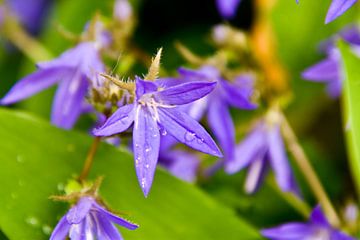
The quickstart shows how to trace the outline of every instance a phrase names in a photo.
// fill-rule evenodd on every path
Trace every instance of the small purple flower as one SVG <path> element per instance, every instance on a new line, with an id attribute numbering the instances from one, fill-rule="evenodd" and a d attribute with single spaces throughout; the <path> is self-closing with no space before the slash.
<path id="1" fill-rule="evenodd" d="M 114 17 L 119 21 L 124 22 L 128 20 L 132 17 L 133 13 L 133 10 L 131 5 L 128 0 L 117 0 L 115 1 L 114 10 Z"/>
<path id="2" fill-rule="evenodd" d="M 349 8 L 357 2 L 357 0 L 333 0 L 328 11 L 325 22 L 326 24 L 329 23 L 334 20 L 338 17 L 345 13 Z"/>
<path id="3" fill-rule="evenodd" d="M 354 53 L 360 56 L 359 46 L 360 48 L 360 32 L 356 26 L 351 26 L 340 32 L 340 33 L 326 41 L 320 44 L 320 49 L 326 52 L 327 58 L 312 66 L 306 69 L 302 74 L 302 78 L 312 81 L 317 82 L 322 82 L 327 84 L 327 92 L 331 97 L 336 98 L 341 94 L 343 77 L 342 74 L 341 63 L 340 65 L 341 58 L 340 54 L 334 43 L 335 43 L 337 39 L 341 38 L 348 42 L 352 47 Z"/>
<path id="4" fill-rule="evenodd" d="M 310 221 L 306 223 L 296 222 L 284 224 L 277 227 L 262 230 L 261 232 L 263 236 L 268 238 L 272 240 L 304 240 L 308 239 L 319 240 L 356 240 L 353 238 L 332 227 L 322 212 L 320 207 L 318 205 L 312 212 L 310 216 Z"/>
<path id="5" fill-rule="evenodd" d="M 156 166 L 158 160 L 160 144 L 160 129 L 164 129 L 171 135 L 179 141 L 197 150 L 220 157 L 222 155 L 216 144 L 211 137 L 201 125 L 182 111 L 176 106 L 187 104 L 203 97 L 213 90 L 216 84 L 215 82 L 195 82 L 185 83 L 169 87 L 157 85 L 164 82 L 160 79 L 154 82 L 141 80 L 137 77 L 136 84 L 135 103 L 120 107 L 106 122 L 102 127 L 94 130 L 94 135 L 99 136 L 110 136 L 125 131 L 134 123 L 133 134 L 133 146 L 136 170 L 138 179 L 145 196 L 147 196 L 151 187 Z"/>
<path id="6" fill-rule="evenodd" d="M 87 196 L 80 198 L 77 204 L 70 209 L 65 216 L 64 215 L 55 228 L 49 240 L 64 240 L 68 236 L 71 240 L 84 239 L 102 239 L 121 240 L 123 239 L 118 230 L 114 225 L 114 223 L 131 230 L 137 229 L 138 225 L 132 223 L 110 212 L 96 202 L 94 198 Z"/>
<path id="7" fill-rule="evenodd" d="M 196 179 L 197 173 L 200 163 L 200 161 L 197 156 L 186 151 L 178 149 L 172 149 L 177 142 L 174 138 L 168 135 L 165 130 L 160 131 L 162 136 L 161 140 L 161 144 L 159 156 L 159 164 L 165 168 L 173 175 L 185 181 L 190 182 L 194 182 Z"/>
<path id="8" fill-rule="evenodd" d="M 51 61 L 47 62 L 38 63 L 38 67 L 37 71 L 29 75 L 21 80 L 16 84 L 12 88 L 2 100 L 0 103 L 4 105 L 12 104 L 29 97 L 36 93 L 49 87 L 57 83 L 59 84 L 55 97 L 52 110 L 51 122 L 57 126 L 66 129 L 71 129 L 83 110 L 85 97 L 88 91 L 89 81 L 97 81 L 97 73 L 104 71 L 104 66 L 101 60 L 97 49 L 92 42 L 84 42 L 65 52 L 59 57 Z"/>
<path id="9" fill-rule="evenodd" d="M 231 18 L 235 17 L 236 12 L 237 8 L 241 2 L 241 0 L 216 0 L 216 2 L 217 8 L 219 12 L 224 19 L 231 19 Z"/>
<path id="10" fill-rule="evenodd" d="M 254 129 L 236 148 L 235 157 L 233 161 L 225 162 L 225 171 L 230 174 L 233 174 L 247 167 L 248 169 L 248 173 L 245 185 L 245 190 L 247 193 L 251 193 L 255 192 L 261 183 L 269 167 L 273 169 L 277 183 L 282 190 L 287 192 L 290 191 L 297 194 L 298 191 L 293 174 L 286 155 L 285 147 L 283 142 L 279 123 L 270 123 L 263 121 L 258 123 Z"/>
<path id="11" fill-rule="evenodd" d="M 197 70 L 192 70 L 181 68 L 179 70 L 180 76 L 179 78 L 183 81 L 213 81 L 217 82 L 217 86 L 212 93 L 190 105 L 187 111 L 189 115 L 196 119 L 201 119 L 206 113 L 209 126 L 216 137 L 219 140 L 220 146 L 224 152 L 225 158 L 227 161 L 231 161 L 234 156 L 235 142 L 235 130 L 233 121 L 229 111 L 230 106 L 231 106 L 241 109 L 253 109 L 257 107 L 257 105 L 251 102 L 254 90 L 254 80 L 252 75 L 248 74 L 238 75 L 231 83 L 221 77 L 219 70 L 211 66 L 205 66 Z"/>

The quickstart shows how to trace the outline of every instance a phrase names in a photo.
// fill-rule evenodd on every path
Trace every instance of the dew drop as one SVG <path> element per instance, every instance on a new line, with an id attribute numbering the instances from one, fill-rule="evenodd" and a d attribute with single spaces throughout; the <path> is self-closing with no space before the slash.
<path id="1" fill-rule="evenodd" d="M 39 224 L 39 220 L 35 217 L 29 217 L 24 221 L 30 225 L 35 227 L 36 226 Z"/>
<path id="2" fill-rule="evenodd" d="M 145 149 L 145 152 L 148 153 L 153 149 L 149 146 L 148 145 Z"/>
<path id="3" fill-rule="evenodd" d="M 146 179 L 144 178 L 141 179 L 141 184 L 142 188 L 145 188 L 146 184 Z"/>
<path id="4" fill-rule="evenodd" d="M 47 225 L 43 225 L 42 228 L 43 233 L 46 235 L 50 235 L 52 231 L 52 228 L 51 227 Z"/>
<path id="5" fill-rule="evenodd" d="M 149 167 L 149 164 L 146 164 L 145 167 L 147 169 L 149 169 L 150 165 Z"/>
<path id="6" fill-rule="evenodd" d="M 198 138 L 197 141 L 198 144 L 203 144 L 204 143 L 204 139 L 202 138 Z"/>
<path id="7" fill-rule="evenodd" d="M 194 141 L 195 137 L 196 137 L 195 133 L 191 132 L 186 132 L 184 137 L 185 139 L 185 141 L 190 142 Z"/>
<path id="8" fill-rule="evenodd" d="M 167 133 L 166 129 L 162 128 L 164 129 L 161 129 L 161 134 L 162 136 L 166 136 L 167 134 Z"/>
<path id="9" fill-rule="evenodd" d="M 24 158 L 20 155 L 17 155 L 16 159 L 18 163 L 23 163 L 24 162 Z"/>
<path id="10" fill-rule="evenodd" d="M 141 158 L 139 157 L 135 159 L 135 163 L 137 167 L 140 163 Z"/>

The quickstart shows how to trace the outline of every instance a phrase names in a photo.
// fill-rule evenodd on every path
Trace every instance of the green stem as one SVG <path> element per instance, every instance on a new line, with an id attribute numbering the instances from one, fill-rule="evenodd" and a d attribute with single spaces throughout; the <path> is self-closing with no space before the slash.
<path id="1" fill-rule="evenodd" d="M 78 179 L 78 180 L 80 183 L 84 181 L 87 177 L 91 169 L 93 163 L 94 157 L 97 151 L 99 144 L 101 140 L 101 137 L 95 137 L 93 142 L 87 155 L 87 157 L 84 163 L 82 171 Z"/>
<path id="2" fill-rule="evenodd" d="M 282 113 L 282 130 L 284 137 L 289 149 L 293 156 L 295 161 L 303 174 L 313 193 L 322 207 L 330 222 L 334 226 L 340 226 L 341 222 L 339 217 L 335 209 L 325 191 L 316 173 L 311 165 L 309 160 L 300 144 L 299 143 L 297 138 L 293 130 L 285 117 Z"/>

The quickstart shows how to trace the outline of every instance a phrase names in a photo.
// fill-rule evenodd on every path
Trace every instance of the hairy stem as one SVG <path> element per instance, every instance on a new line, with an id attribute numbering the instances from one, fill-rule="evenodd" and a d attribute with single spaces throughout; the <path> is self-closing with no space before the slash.
<path id="1" fill-rule="evenodd" d="M 316 173 L 311 165 L 309 160 L 300 144 L 299 143 L 297 138 L 293 130 L 284 115 L 282 115 L 282 129 L 285 140 L 287 143 L 289 150 L 293 156 L 296 163 L 300 169 L 303 174 L 313 193 L 322 207 L 330 222 L 335 226 L 340 226 L 341 222 L 339 217 L 335 209 L 325 191 Z"/>
<path id="2" fill-rule="evenodd" d="M 83 167 L 82 171 L 78 179 L 78 180 L 80 183 L 84 181 L 87 177 L 91 169 L 93 163 L 94 157 L 98 148 L 99 144 L 101 140 L 101 137 L 95 137 L 88 153 L 85 161 Z"/>

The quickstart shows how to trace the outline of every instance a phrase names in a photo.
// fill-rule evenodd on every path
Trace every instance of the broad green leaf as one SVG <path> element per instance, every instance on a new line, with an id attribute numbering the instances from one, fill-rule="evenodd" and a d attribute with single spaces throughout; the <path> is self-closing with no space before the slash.
<path id="1" fill-rule="evenodd" d="M 52 195 L 60 194 L 68 179 L 78 174 L 92 140 L 89 136 L 79 133 L 58 129 L 43 121 L 26 114 L 0 109 L 1 166 L 0 171 L 0 228 L 9 239 L 19 240 L 26 239 L 47 239 L 56 222 L 65 212 L 68 207 L 66 203 L 53 202 L 47 198 Z M 101 144 L 95 158 L 95 163 L 91 172 L 91 180 L 102 175 L 106 177 L 100 190 L 101 194 L 113 209 L 130 213 L 129 218 L 141 226 L 138 230 L 132 231 L 120 229 L 126 240 L 137 239 L 149 240 L 158 239 L 203 239 L 260 239 L 257 231 L 237 216 L 234 211 L 220 204 L 192 185 L 183 182 L 171 176 L 161 169 L 157 170 L 152 190 L 148 198 L 144 198 L 137 182 L 131 154 L 125 151 L 121 151 L 107 144 Z"/>
<path id="2" fill-rule="evenodd" d="M 360 194 L 360 67 L 359 69 L 360 59 L 354 55 L 350 47 L 343 42 L 339 42 L 339 47 L 341 52 L 343 64 L 344 82 L 343 99 L 343 111 L 344 127 L 346 134 L 350 165 L 354 180 L 355 184 L 358 194 Z"/>

